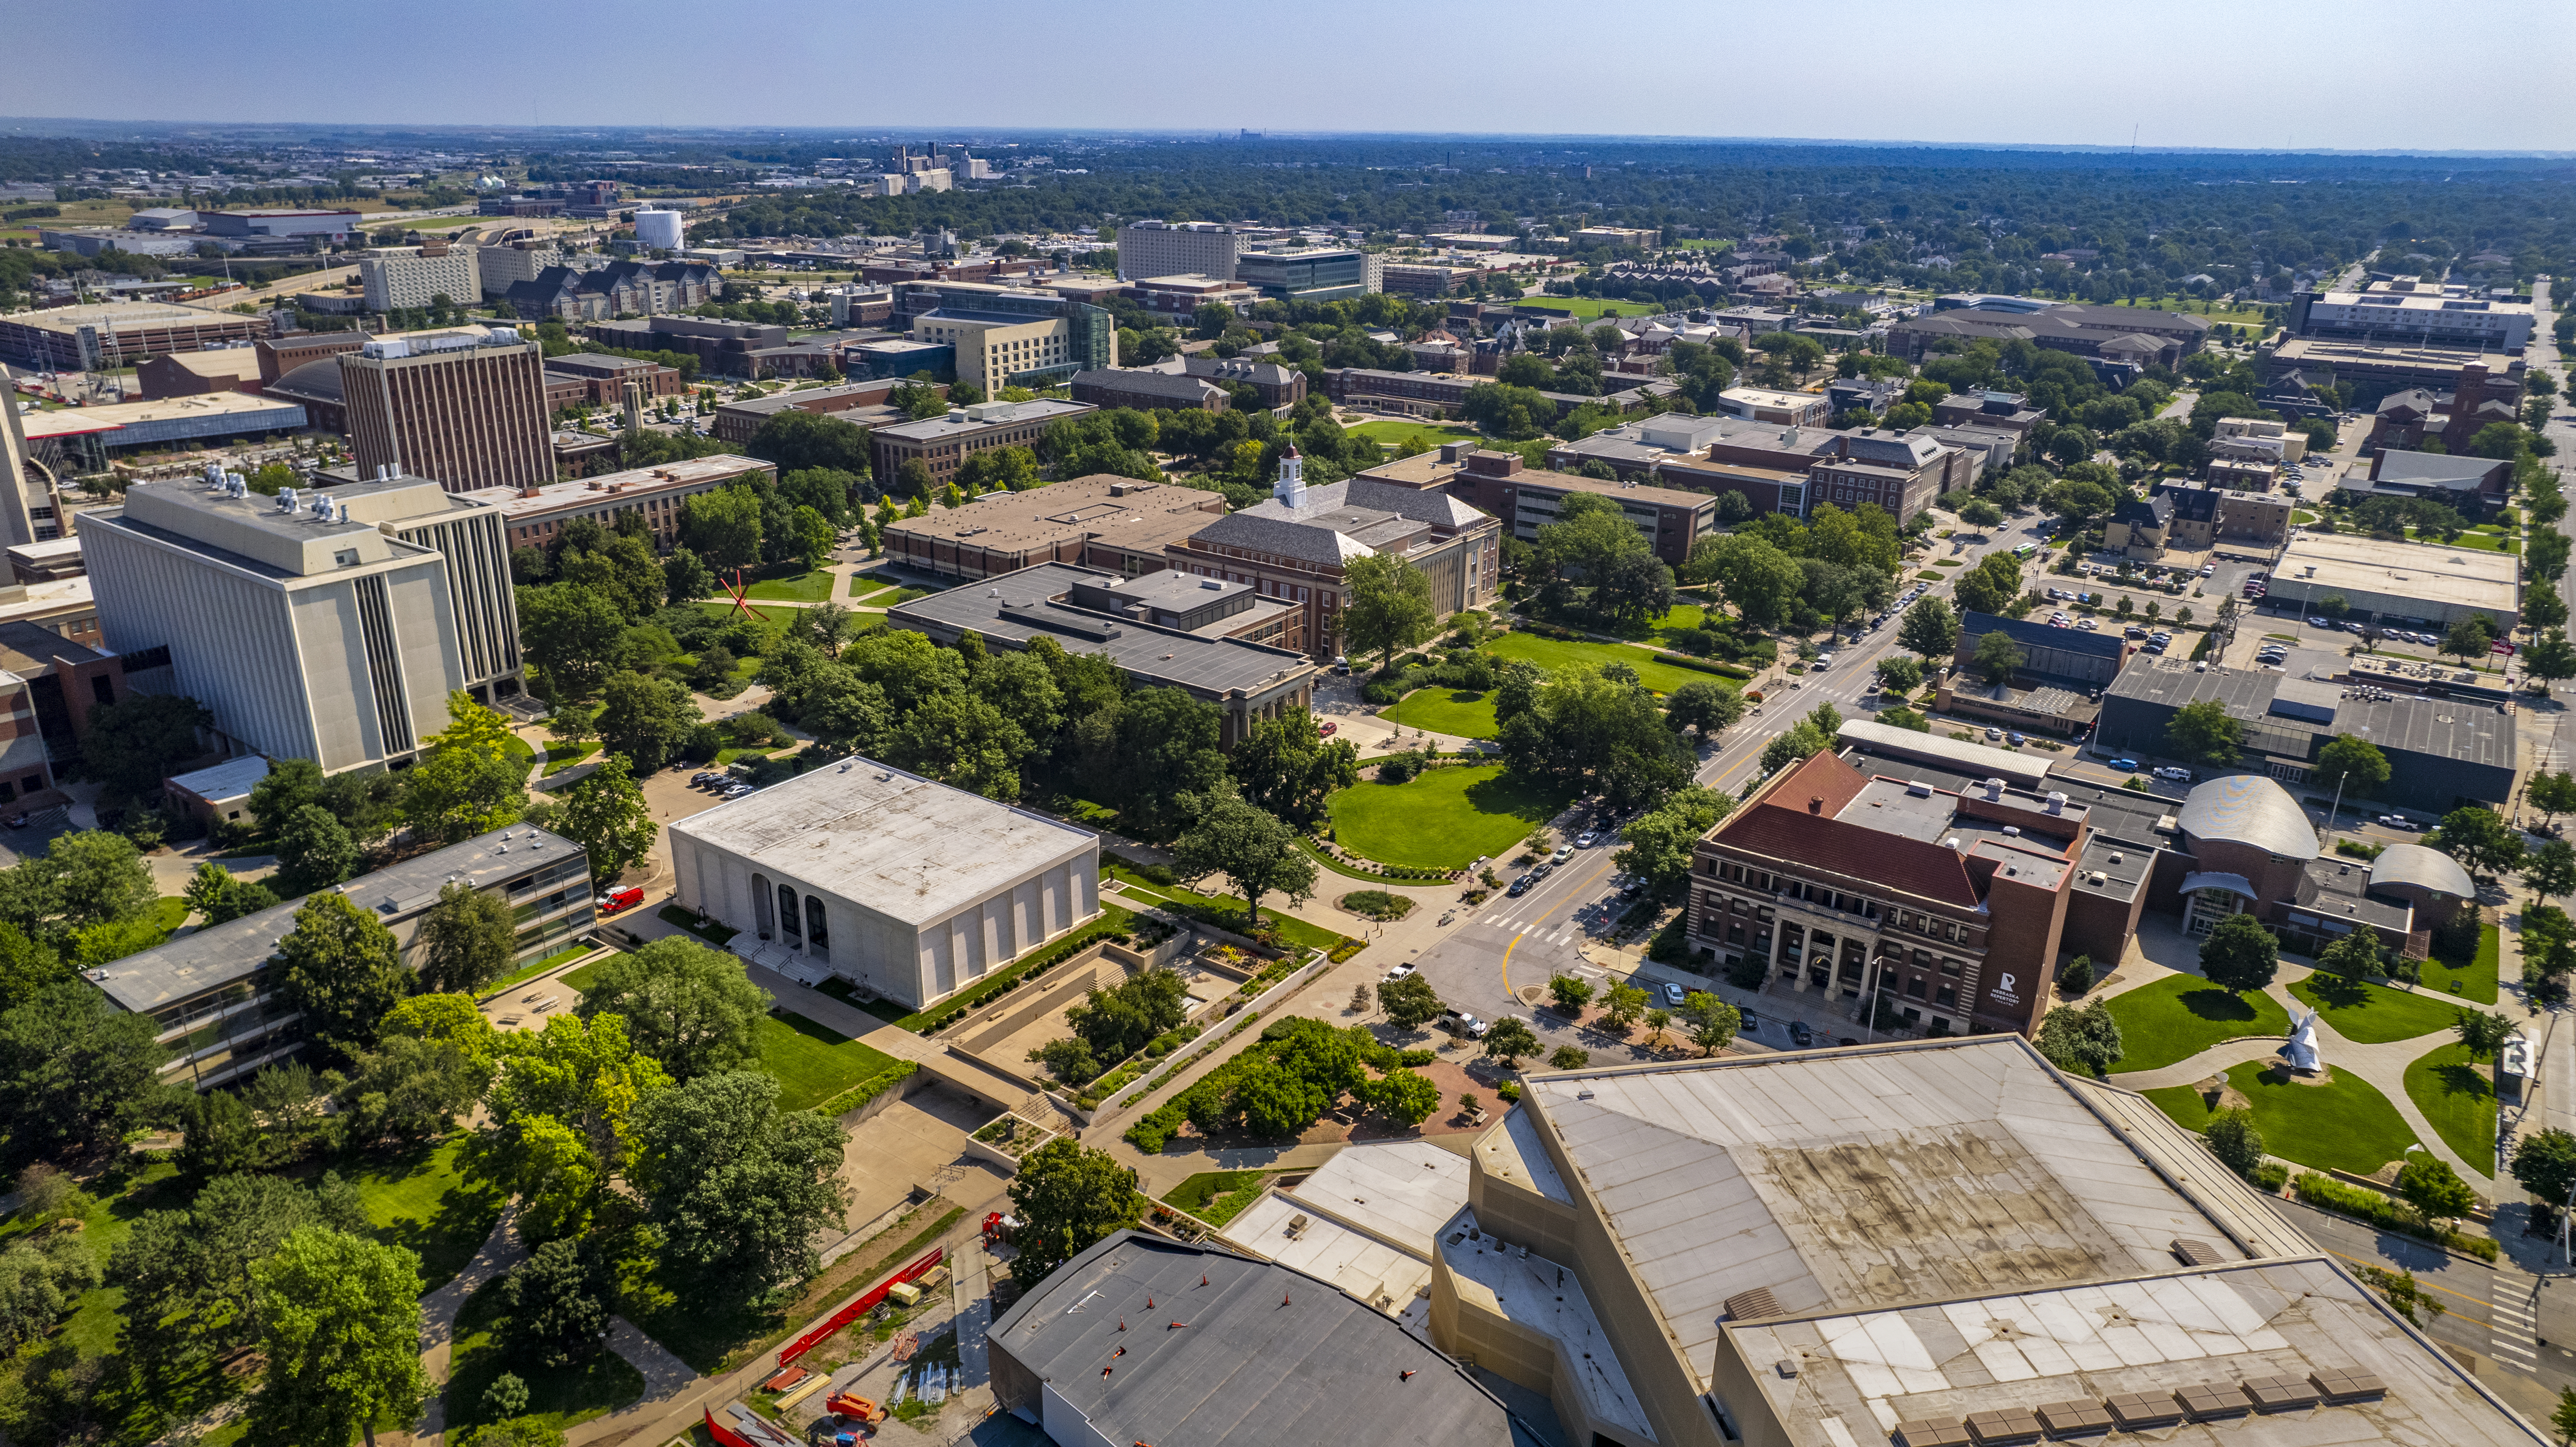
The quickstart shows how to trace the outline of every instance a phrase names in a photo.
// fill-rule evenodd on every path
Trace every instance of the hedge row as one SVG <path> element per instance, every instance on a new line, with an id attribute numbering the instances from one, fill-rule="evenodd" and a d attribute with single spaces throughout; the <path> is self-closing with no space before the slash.
<path id="1" fill-rule="evenodd" d="M 2295 1196 L 2305 1204 L 2354 1217 L 2378 1228 L 2404 1234 L 2493 1263 L 2501 1251 L 2496 1240 L 2449 1231 L 2438 1234 L 2411 1208 L 2375 1191 L 2354 1187 L 2313 1172 L 2301 1172 L 2290 1182 Z"/>
<path id="2" fill-rule="evenodd" d="M 863 1106 L 918 1071 L 919 1062 L 905 1060 L 897 1067 L 850 1088 L 812 1108 L 814 1113 L 827 1118 L 835 1118 Z"/>

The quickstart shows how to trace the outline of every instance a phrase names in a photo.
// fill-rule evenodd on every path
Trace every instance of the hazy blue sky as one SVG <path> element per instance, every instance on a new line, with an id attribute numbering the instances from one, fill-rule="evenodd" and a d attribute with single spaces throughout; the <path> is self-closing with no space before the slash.
<path id="1" fill-rule="evenodd" d="M 2182 0 L 2152 5 L 1974 0 L 1851 0 L 1803 6 L 1708 0 L 1307 1 L 1249 5 L 1096 0 L 1092 4 L 626 0 L 608 6 L 517 0 L 257 0 L 235 7 L 120 0 L 109 18 L 75 3 L 14 9 L 0 51 L 0 110 L 14 115 L 217 121 L 808 126 L 959 131 L 1020 127 L 1590 133 L 2127 145 L 2213 147 L 2576 150 L 2576 89 L 2550 70 L 2576 47 L 2576 0 L 2516 0 L 2453 6 L 2362 0 Z"/>

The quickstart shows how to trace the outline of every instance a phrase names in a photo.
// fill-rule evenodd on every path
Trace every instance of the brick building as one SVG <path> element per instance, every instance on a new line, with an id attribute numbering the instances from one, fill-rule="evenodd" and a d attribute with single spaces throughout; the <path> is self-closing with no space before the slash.
<path id="1" fill-rule="evenodd" d="M 953 409 L 943 416 L 874 429 L 870 434 L 873 475 L 882 487 L 893 487 L 902 464 L 916 458 L 926 465 L 935 484 L 946 482 L 967 455 L 996 448 L 1033 445 L 1050 424 L 1098 410 L 1087 404 L 1065 401 L 1037 400 L 1023 403 L 989 402 Z"/>
<path id="2" fill-rule="evenodd" d="M 1167 484 L 1156 484 L 1103 474 L 1077 478 L 1019 492 L 994 492 L 953 509 L 935 508 L 920 517 L 902 519 L 884 528 L 883 545 L 889 558 L 909 568 L 973 581 L 997 577 L 1046 563 L 1072 564 L 1133 578 L 1167 567 L 1165 548 L 1225 515 L 1221 494 Z"/>
<path id="3" fill-rule="evenodd" d="M 1526 470 L 1519 454 L 1479 449 L 1465 451 L 1446 483 L 1447 493 L 1501 519 L 1523 541 L 1533 540 L 1539 527 L 1556 521 L 1566 498 L 1580 493 L 1606 498 L 1615 503 L 1660 559 L 1676 568 L 1686 561 L 1694 544 L 1716 528 L 1716 499 L 1712 494 L 1593 479 L 1561 472 Z"/>
<path id="4" fill-rule="evenodd" d="M 436 479 L 450 491 L 549 483 L 556 478 L 545 396 L 542 349 L 507 327 L 479 336 L 465 332 L 376 340 L 337 358 L 353 450 L 362 477 L 372 477 L 379 466 Z"/>

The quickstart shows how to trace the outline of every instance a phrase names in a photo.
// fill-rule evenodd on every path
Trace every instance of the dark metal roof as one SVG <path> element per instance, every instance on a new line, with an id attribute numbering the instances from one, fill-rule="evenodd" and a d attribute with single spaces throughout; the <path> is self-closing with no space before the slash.
<path id="1" fill-rule="evenodd" d="M 1092 1441 L 1187 1444 L 1193 1447 L 1296 1447 L 1398 1441 L 1430 1447 L 1534 1443 L 1537 1439 L 1460 1365 L 1392 1320 L 1324 1282 L 1289 1268 L 1129 1230 L 1112 1235 L 1056 1269 L 989 1329 L 989 1345 L 1047 1385 L 1064 1406 L 1086 1418 Z"/>
<path id="2" fill-rule="evenodd" d="M 314 401 L 345 406 L 345 393 L 337 354 L 290 369 L 263 389 L 268 393 L 300 401 Z"/>
<path id="3" fill-rule="evenodd" d="M 1105 653 L 1142 686 L 1178 686 L 1213 699 L 1237 692 L 1256 697 L 1275 688 L 1290 688 L 1317 671 L 1305 655 L 1261 644 L 1159 627 L 1057 602 L 1079 582 L 1106 582 L 1117 575 L 1060 563 L 1046 563 L 905 602 L 887 613 L 888 625 L 918 631 L 972 629 L 989 642 L 1019 647 L 1038 636 L 1052 636 L 1071 654 Z"/>
<path id="4" fill-rule="evenodd" d="M 2083 654 L 2116 659 L 2124 653 L 2127 642 L 2118 634 L 2056 627 L 2046 624 L 1963 610 L 1961 618 L 1963 640 L 1972 640 L 1989 632 L 1999 631 L 2021 643 L 2065 653 Z"/>

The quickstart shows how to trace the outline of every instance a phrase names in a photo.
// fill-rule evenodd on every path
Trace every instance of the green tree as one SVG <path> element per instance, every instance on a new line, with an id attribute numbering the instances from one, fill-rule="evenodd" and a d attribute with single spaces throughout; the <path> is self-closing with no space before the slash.
<path id="1" fill-rule="evenodd" d="M 365 1208 L 353 1185 L 328 1171 L 311 1187 L 271 1174 L 219 1175 L 200 1188 L 184 1209 L 148 1210 L 137 1216 L 107 1261 L 106 1281 L 125 1290 L 129 1328 L 135 1345 L 171 1362 L 196 1354 L 219 1356 L 255 1343 L 259 1329 L 252 1267 L 275 1253 L 288 1235 L 311 1226 L 359 1234 L 370 1229 Z"/>
<path id="2" fill-rule="evenodd" d="M 2550 1416 L 2551 1425 L 2560 1434 L 2562 1445 L 2576 1441 L 2576 1388 L 2562 1388 L 2557 1405 Z"/>
<path id="3" fill-rule="evenodd" d="M 1737 1008 L 1706 991 L 1687 992 L 1680 1014 L 1680 1019 L 1692 1042 L 1702 1050 L 1703 1056 L 1714 1056 L 1725 1048 L 1741 1030 L 1742 1018 Z"/>
<path id="4" fill-rule="evenodd" d="M 1786 623 L 1807 582 L 1798 560 L 1762 537 L 1739 532 L 1715 540 L 1706 568 L 1718 584 L 1725 599 L 1745 621 L 1761 628 L 1777 628 Z"/>
<path id="5" fill-rule="evenodd" d="M 693 550 L 678 546 L 662 561 L 665 598 L 674 605 L 708 597 L 716 591 L 716 582 L 713 574 Z"/>
<path id="6" fill-rule="evenodd" d="M 1594 986 L 1575 975 L 1559 974 L 1551 978 L 1549 992 L 1558 1012 L 1569 1019 L 1579 1019 L 1594 995 Z"/>
<path id="7" fill-rule="evenodd" d="M 271 980 L 282 1004 L 300 1013 L 312 1038 L 334 1060 L 351 1061 L 374 1045 L 382 1019 L 409 991 L 414 977 L 402 965 L 394 938 L 382 923 L 338 891 L 324 890 L 308 897 L 295 916 L 295 926 L 279 943 Z"/>
<path id="8" fill-rule="evenodd" d="M 2509 1166 L 2510 1175 L 2528 1194 L 2555 1208 L 2563 1208 L 2576 1184 L 2576 1134 L 2557 1128 L 2546 1128 L 2519 1135 Z"/>
<path id="9" fill-rule="evenodd" d="M 1528 1024 L 1516 1016 L 1507 1016 L 1491 1024 L 1483 1041 L 1483 1056 L 1500 1062 L 1505 1068 L 1512 1068 L 1519 1059 L 1538 1054 L 1540 1043 Z"/>
<path id="10" fill-rule="evenodd" d="M 1552 1069 L 1563 1071 L 1580 1069 L 1589 1064 L 1589 1052 L 1575 1046 L 1565 1045 L 1556 1048 L 1549 1056 L 1549 1064 Z"/>
<path id="11" fill-rule="evenodd" d="M 2426 842 L 2432 847 L 2453 857 L 2472 873 L 2490 882 L 2521 867 L 2527 849 L 2520 834 L 2492 811 L 2478 806 L 2464 806 L 2449 813 Z"/>
<path id="12" fill-rule="evenodd" d="M 0 1120 L 6 1120 L 10 1153 L 22 1158 L 82 1149 L 113 1141 L 158 1113 L 171 1096 L 157 1074 L 168 1053 L 156 1038 L 160 1029 L 150 1016 L 119 1010 L 88 982 L 75 980 L 48 985 L 0 1015 Z"/>
<path id="13" fill-rule="evenodd" d="M 655 773 L 676 757 L 692 729 L 701 721 L 696 705 L 682 686 L 666 679 L 629 671 L 616 674 L 607 680 L 597 726 L 603 746 L 610 753 L 624 756 L 637 776 Z"/>
<path id="14" fill-rule="evenodd" d="M 1279 819 L 1238 797 L 1227 796 L 1201 808 L 1196 825 L 1180 835 L 1173 844 L 1173 863 L 1182 876 L 1194 879 L 1223 873 L 1246 900 L 1248 923 L 1258 925 L 1260 900 L 1269 892 L 1283 892 L 1294 904 L 1311 896 L 1318 869 L 1313 857 L 1300 846 L 1296 832 Z"/>
<path id="15" fill-rule="evenodd" d="M 1693 785 L 1674 791 L 1656 808 L 1630 822 L 1623 831 L 1623 845 L 1614 856 L 1616 866 L 1661 891 L 1687 878 L 1695 844 L 1730 813 L 1737 802 L 1730 794 Z"/>
<path id="16" fill-rule="evenodd" d="M 659 830 L 623 755 L 607 754 L 591 773 L 575 784 L 549 822 L 552 830 L 585 850 L 594 879 L 609 881 L 648 859 Z"/>
<path id="17" fill-rule="evenodd" d="M 1022 1223 L 1016 1235 L 1017 1254 L 1011 1264 L 1012 1278 L 1024 1287 L 1034 1285 L 1066 1261 L 1141 1218 L 1150 1203 L 1136 1187 L 1135 1173 L 1106 1153 L 1060 1137 L 1027 1154 L 1008 1190 L 1013 1215 Z"/>
<path id="18" fill-rule="evenodd" d="M 2551 816 L 2576 811 L 2576 772 L 2564 771 L 2553 774 L 2536 769 L 2530 776 L 2526 785 L 2526 801 Z"/>
<path id="19" fill-rule="evenodd" d="M 2526 886 L 2539 901 L 2576 894 L 2576 847 L 2563 840 L 2551 839 L 2530 854 L 2521 871 Z"/>
<path id="20" fill-rule="evenodd" d="M 1942 662 L 1954 657 L 1961 631 L 1960 621 L 1948 602 L 1938 597 L 1927 596 L 1910 605 L 1903 617 L 1898 634 L 1900 644 L 1929 661 Z"/>
<path id="21" fill-rule="evenodd" d="M 784 477 L 809 469 L 828 469 L 854 481 L 867 475 L 870 464 L 870 430 L 838 417 L 789 408 L 765 417 L 745 448 L 751 455 L 778 464 L 784 491 Z"/>
<path id="22" fill-rule="evenodd" d="M 183 696 L 130 693 L 118 701 L 92 707 L 80 737 L 79 760 L 83 774 L 102 783 L 111 795 L 147 800 L 160 794 L 163 780 L 206 751 L 198 736 L 213 725 L 213 715 L 195 700 Z"/>
<path id="23" fill-rule="evenodd" d="M 192 914 L 202 915 L 208 926 L 222 924 L 280 903 L 276 894 L 263 883 L 244 880 L 217 861 L 207 860 L 198 865 L 183 896 Z"/>
<path id="24" fill-rule="evenodd" d="M 2381 972 L 2382 967 L 2380 946 L 2375 934 L 2365 930 L 2355 930 L 2337 939 L 2318 956 L 2320 968 L 2349 983 L 2360 983 Z"/>
<path id="25" fill-rule="evenodd" d="M 1624 1035 L 1631 1029 L 1645 1009 L 1648 998 L 1645 989 L 1625 981 L 1614 981 L 1603 994 L 1603 1014 L 1600 1020 Z"/>
<path id="26" fill-rule="evenodd" d="M 692 496 L 684 503 L 679 532 L 680 540 L 719 576 L 758 566 L 763 556 L 762 500 L 756 489 L 739 482 L 722 489 Z"/>
<path id="27" fill-rule="evenodd" d="M 411 1251 L 320 1226 L 306 1226 L 285 1237 L 274 1253 L 251 1268 L 267 1372 L 250 1415 L 254 1439 L 284 1443 L 341 1444 L 358 1434 L 372 1447 L 377 1420 L 410 1421 L 430 1388 L 420 1360 L 421 1319 L 419 1258 Z"/>
<path id="28" fill-rule="evenodd" d="M 2454 623 L 2445 634 L 2439 652 L 2460 657 L 2464 661 L 2474 658 L 2483 658 L 2490 654 L 2495 636 L 2484 616 L 2474 615 Z"/>
<path id="29" fill-rule="evenodd" d="M 1446 1007 L 1428 981 L 1417 973 L 1406 975 L 1379 985 L 1377 992 L 1378 1004 L 1390 1023 L 1400 1030 L 1411 1031 L 1418 1030 L 1440 1015 Z"/>
<path id="30" fill-rule="evenodd" d="M 2266 1152 L 2265 1141 L 2249 1109 L 2234 1108 L 2220 1111 L 2213 1115 L 2205 1131 L 2208 1148 L 2225 1164 L 2242 1176 L 2250 1177 L 2262 1165 Z"/>
<path id="31" fill-rule="evenodd" d="M 1248 802 L 1285 820 L 1308 825 L 1321 818 L 1327 797 L 1358 782 L 1357 747 L 1347 740 L 1321 738 L 1311 713 L 1296 710 L 1256 723 L 1228 760 L 1239 790 Z"/>
<path id="32" fill-rule="evenodd" d="M 1144 839 L 1168 838 L 1196 815 L 1196 805 L 1220 787 L 1227 774 L 1226 758 L 1219 745 L 1221 721 L 1217 710 L 1176 687 L 1136 689 L 1114 705 L 1076 716 L 1075 743 L 1083 774 L 1097 792 L 1085 795 L 1120 810 L 1122 829 Z"/>
<path id="33" fill-rule="evenodd" d="M 829 562 L 838 538 L 831 519 L 811 506 L 798 506 L 791 516 L 789 539 L 795 557 L 808 569 L 820 568 Z"/>
<path id="34" fill-rule="evenodd" d="M 2012 637 L 1998 628 L 1980 636 L 1971 657 L 1971 666 L 1992 685 L 2006 683 L 2027 661 L 2025 652 Z"/>
<path id="35" fill-rule="evenodd" d="M 2267 988 L 2277 972 L 2277 940 L 2252 914 L 2236 914 L 2222 919 L 2200 946 L 2201 974 L 2232 994 Z"/>
<path id="36" fill-rule="evenodd" d="M 428 752 L 406 777 L 403 787 L 403 812 L 416 828 L 442 843 L 458 843 L 516 822 L 525 811 L 527 759 L 512 749 L 513 739 L 507 718 L 460 690 L 448 695 L 449 726 L 421 741 Z"/>
<path id="37" fill-rule="evenodd" d="M 595 1236 L 582 1241 L 558 1240 L 539 1244 L 525 1261 L 506 1274 L 499 1283 L 502 1303 L 507 1312 L 505 1338 L 511 1357 L 556 1369 L 591 1358 L 601 1351 L 610 1332 L 619 1296 L 616 1261 Z"/>
<path id="38" fill-rule="evenodd" d="M 1348 561 L 1345 568 L 1347 600 L 1342 610 L 1343 641 L 1348 652 L 1381 654 L 1381 668 L 1389 667 L 1396 651 L 1423 643 L 1432 636 L 1436 621 L 1429 578 L 1396 553 L 1380 550 Z"/>
<path id="39" fill-rule="evenodd" d="M 668 1073 L 629 1041 L 624 1016 L 602 1011 L 588 1017 L 553 1015 L 540 1032 L 506 1037 L 498 1071 L 485 1097 L 487 1123 L 470 1142 L 461 1159 L 467 1176 L 521 1198 L 521 1229 L 531 1241 L 575 1235 L 587 1224 L 602 1184 L 622 1168 L 634 1132 L 634 1116 L 641 1102 L 670 1087 Z"/>
<path id="40" fill-rule="evenodd" d="M 1972 567 L 1960 569 L 1953 585 L 1953 593 L 1959 609 L 2001 615 L 2020 593 L 2021 563 L 2008 552 L 1995 552 Z"/>
<path id="41" fill-rule="evenodd" d="M 2551 627 L 2522 649 L 2520 659 L 2525 675 L 2541 681 L 2545 694 L 2550 683 L 2576 675 L 2576 642 L 2572 644 L 2563 628 Z M 2535 596 L 2551 596 L 2536 590 Z"/>
<path id="42" fill-rule="evenodd" d="M 1879 660 L 1875 665 L 1875 674 L 1883 687 L 1900 694 L 1908 694 L 1920 687 L 1923 679 L 1923 663 L 1918 659 L 1901 655 L 1891 655 Z"/>
<path id="43" fill-rule="evenodd" d="M 508 972 L 516 957 L 516 925 L 514 911 L 503 893 L 479 891 L 466 881 L 456 880 L 443 885 L 436 901 L 422 917 L 415 940 L 423 958 L 419 974 L 423 990 L 468 996 Z"/>
<path id="44" fill-rule="evenodd" d="M 1353 1097 L 1360 1104 L 1407 1130 L 1418 1126 L 1438 1108 L 1442 1093 L 1437 1084 L 1413 1069 L 1396 1068 L 1388 1071 L 1380 1078 L 1363 1082 L 1352 1090 Z"/>
<path id="45" fill-rule="evenodd" d="M 145 918 L 157 907 L 158 891 L 136 845 L 122 835 L 96 829 L 60 835 L 50 842 L 44 858 L 5 872 L 6 884 L 35 891 L 42 899 L 40 914 L 24 923 L 50 923 L 52 933 L 67 935 L 101 925 L 120 924 Z"/>
<path id="46" fill-rule="evenodd" d="M 2124 1056 L 2120 1026 L 2103 1001 L 2098 999 L 2082 1006 L 2056 1006 L 2043 1017 L 2035 1043 L 2040 1051 L 2063 1070 L 2100 1076 Z"/>
<path id="47" fill-rule="evenodd" d="M 2164 742 L 2168 754 L 2208 766 L 2222 766 L 2233 761 L 2243 746 L 2243 724 L 2227 713 L 2222 701 L 2210 699 L 2182 705 L 2168 721 Z"/>
<path id="48" fill-rule="evenodd" d="M 2455 1011 L 2454 1031 L 2474 1061 L 2494 1057 L 2516 1029 L 2513 1021 L 2501 1013 L 2479 1013 L 2463 1009 Z"/>
<path id="49" fill-rule="evenodd" d="M 249 1109 L 238 1096 L 222 1089 L 195 1093 L 183 1103 L 180 1111 L 183 1139 L 177 1158 L 181 1172 L 199 1184 L 218 1175 L 257 1169 L 265 1154 L 262 1134 Z"/>
<path id="50" fill-rule="evenodd" d="M 2357 798 L 2375 793 L 2389 778 L 2390 766 L 2383 752 L 2369 741 L 2353 734 L 2343 733 L 2328 741 L 2320 751 L 2317 762 L 2311 773 L 2311 782 L 2320 790 L 2335 791 Z"/>
<path id="51" fill-rule="evenodd" d="M 2437 1159 L 2428 1152 L 2410 1152 L 2396 1182 L 2398 1194 L 2412 1206 L 2438 1236 L 2446 1230 L 2450 1222 L 2471 1213 L 2478 1201 L 2474 1192 L 2447 1162 Z"/>
<path id="52" fill-rule="evenodd" d="M 279 837 L 276 849 L 280 867 L 275 878 L 291 895 L 299 896 L 331 887 L 355 874 L 363 852 L 337 817 L 318 805 L 305 805 L 290 818 Z"/>
<path id="53" fill-rule="evenodd" d="M 1740 695 L 1714 680 L 1692 680 L 1675 689 L 1666 697 L 1665 722 L 1674 729 L 1692 728 L 1702 741 L 1712 740 L 1740 721 L 1747 709 Z"/>
<path id="54" fill-rule="evenodd" d="M 1033 752 L 1034 744 L 1025 731 L 985 698 L 961 692 L 942 692 L 928 697 L 893 727 L 886 752 L 889 761 L 955 787 L 1005 801 L 1017 799 L 1021 788 L 1021 766 Z"/>
<path id="55" fill-rule="evenodd" d="M 1958 509 L 1958 515 L 1962 523 L 1983 533 L 2004 521 L 2004 512 L 1991 502 L 1983 498 L 1972 497 Z"/>
<path id="56" fill-rule="evenodd" d="M 770 1006 L 767 994 L 748 980 L 738 959 L 687 936 L 673 935 L 656 940 L 636 951 L 614 955 L 598 967 L 579 1007 L 584 1018 L 611 1012 L 626 1018 L 626 1033 L 636 1049 L 658 1061 L 673 1080 L 681 1082 L 753 1064 L 758 1058 L 756 1031 Z"/>
<path id="57" fill-rule="evenodd" d="M 96 1256 L 79 1237 L 67 1232 L 37 1237 L 22 1237 L 0 1252 L 0 1350 L 17 1353 L 49 1334 L 72 1310 L 79 1299 L 102 1280 Z"/>
<path id="58" fill-rule="evenodd" d="M 516 593 L 522 651 L 528 665 L 536 671 L 540 694 L 558 707 L 596 697 L 616 661 L 626 620 L 614 601 L 594 590 L 566 582 L 544 586 L 519 588 Z"/>

